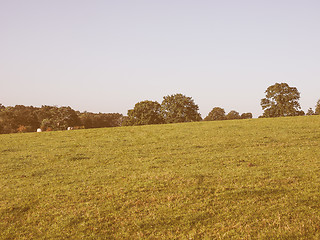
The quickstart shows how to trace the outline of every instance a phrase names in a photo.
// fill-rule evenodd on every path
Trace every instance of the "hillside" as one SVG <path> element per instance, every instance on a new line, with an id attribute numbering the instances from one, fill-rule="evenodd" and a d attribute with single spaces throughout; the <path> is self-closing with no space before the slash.
<path id="1" fill-rule="evenodd" d="M 240 239 L 320 239 L 320 150 L 320 116 L 308 116 L 268 119 L 258 119 L 191 123 L 52 132 L 0 135 L 0 239 L 35 239 L 39 238 L 104 239 Z"/>

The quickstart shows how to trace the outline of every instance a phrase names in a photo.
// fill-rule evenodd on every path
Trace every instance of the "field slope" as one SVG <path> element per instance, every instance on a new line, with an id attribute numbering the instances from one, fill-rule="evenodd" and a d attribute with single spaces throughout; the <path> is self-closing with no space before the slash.
<path id="1" fill-rule="evenodd" d="M 209 239 L 320 239 L 320 116 L 315 116 L 303 117 L 225 121 L 147 126 L 20 134 L 0 135 L 0 239 Z"/>

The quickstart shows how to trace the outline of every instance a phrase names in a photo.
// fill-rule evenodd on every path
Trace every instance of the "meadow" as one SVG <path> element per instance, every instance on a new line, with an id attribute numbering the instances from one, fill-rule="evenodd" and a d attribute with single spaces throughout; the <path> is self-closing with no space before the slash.
<path id="1" fill-rule="evenodd" d="M 320 239 L 320 116 L 278 118 L 203 122 L 82 130 L 0 135 L 0 239 L 219 239 Z"/>

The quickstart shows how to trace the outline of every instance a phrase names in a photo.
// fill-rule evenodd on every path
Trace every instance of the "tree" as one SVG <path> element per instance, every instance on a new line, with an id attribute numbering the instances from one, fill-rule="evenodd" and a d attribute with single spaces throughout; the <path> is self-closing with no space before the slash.
<path id="1" fill-rule="evenodd" d="M 128 110 L 128 117 L 125 122 L 124 125 L 140 125 L 159 124 L 164 123 L 164 120 L 161 114 L 161 106 L 158 102 L 154 101 L 150 101 L 146 100 L 147 101 L 143 101 L 136 103 L 134 109 Z"/>
<path id="2" fill-rule="evenodd" d="M 297 112 L 295 116 L 305 116 L 305 112 L 302 110 L 301 110 Z"/>
<path id="3" fill-rule="evenodd" d="M 253 117 L 252 113 L 242 113 L 240 118 L 243 119 L 251 119 Z"/>
<path id="4" fill-rule="evenodd" d="M 201 116 L 199 112 L 198 114 L 199 107 L 195 104 L 193 99 L 182 94 L 177 94 L 173 95 L 169 95 L 164 97 L 161 105 L 161 112 L 164 119 L 166 123 L 177 123 L 182 122 L 201 121 Z"/>
<path id="5" fill-rule="evenodd" d="M 41 121 L 41 127 L 46 128 L 50 127 L 53 130 L 65 130 L 69 127 L 79 126 L 81 123 L 78 115 L 77 112 L 70 107 L 59 107 L 61 108 L 54 106 L 42 106 L 36 113 L 40 123 Z M 45 125 L 44 123 L 43 125 L 43 120 L 47 119 L 48 120 L 44 121 Z"/>
<path id="6" fill-rule="evenodd" d="M 116 127 L 121 126 L 122 120 L 123 122 L 123 115 L 119 113 L 96 113 L 86 112 L 86 111 L 82 113 L 78 113 L 78 115 L 80 119 L 81 125 L 85 128 L 93 128 L 112 127 Z"/>
<path id="7" fill-rule="evenodd" d="M 80 114 L 80 120 L 82 125 L 87 129 L 89 128 L 93 128 L 93 119 L 92 115 L 95 115 L 92 113 L 90 113 L 86 111 Z"/>
<path id="8" fill-rule="evenodd" d="M 315 111 L 315 115 L 320 115 L 320 99 L 319 99 L 316 105 Z"/>
<path id="9" fill-rule="evenodd" d="M 314 112 L 312 108 L 309 108 L 306 115 L 311 116 L 309 115 L 314 115 Z"/>
<path id="10" fill-rule="evenodd" d="M 218 107 L 214 107 L 209 113 L 207 117 L 206 116 L 204 120 L 207 121 L 224 120 L 226 119 L 225 112 L 226 111 L 222 108 Z"/>
<path id="11" fill-rule="evenodd" d="M 295 116 L 303 114 L 299 109 L 301 108 L 299 102 L 298 102 L 300 98 L 300 94 L 296 87 L 291 87 L 286 83 L 276 83 L 275 85 L 269 86 L 265 92 L 267 96 L 261 100 L 261 106 L 264 111 L 263 117 L 272 117 L 291 116 Z"/>
<path id="12" fill-rule="evenodd" d="M 228 120 L 239 119 L 241 118 L 239 113 L 237 111 L 233 110 L 231 111 L 226 115 L 226 119 Z"/>
<path id="13" fill-rule="evenodd" d="M 44 119 L 43 119 L 41 123 L 40 127 L 42 131 L 48 131 L 53 129 L 55 125 L 51 119 L 46 119 L 48 118 Z"/>
<path id="14" fill-rule="evenodd" d="M 24 126 L 25 130 L 23 131 L 31 132 L 29 131 L 34 131 L 38 128 L 39 124 L 38 118 L 37 117 L 35 113 L 36 108 L 32 107 L 33 106 L 28 107 L 21 105 L 17 105 L 14 107 L 7 107 L 2 109 L 0 118 L 1 118 L 1 126 L 2 124 L 1 131 L 3 133 L 12 133 L 22 130 L 17 128 L 20 128 L 20 126 Z"/>
<path id="15" fill-rule="evenodd" d="M 57 115 L 54 116 L 54 118 L 56 125 L 56 129 L 61 130 L 65 130 L 69 127 L 79 126 L 80 124 L 80 120 L 78 115 L 75 110 L 68 106 L 69 107 L 61 107 L 57 109 Z"/>

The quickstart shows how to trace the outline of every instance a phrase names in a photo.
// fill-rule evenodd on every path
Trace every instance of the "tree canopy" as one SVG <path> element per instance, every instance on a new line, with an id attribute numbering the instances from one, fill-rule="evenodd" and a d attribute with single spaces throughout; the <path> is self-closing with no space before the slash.
<path id="1" fill-rule="evenodd" d="M 261 106 L 264 111 L 263 117 L 274 117 L 289 116 L 293 116 L 302 115 L 302 112 L 300 110 L 300 103 L 299 105 L 300 93 L 296 87 L 291 87 L 286 83 L 276 83 L 275 85 L 269 86 L 265 92 L 267 96 L 261 100 Z"/>
<path id="2" fill-rule="evenodd" d="M 306 115 L 310 116 L 315 114 L 315 113 L 312 108 L 309 108 L 306 114 Z"/>
<path id="3" fill-rule="evenodd" d="M 155 124 L 159 124 L 164 123 L 164 120 L 161 114 L 161 106 L 158 102 L 154 101 L 150 101 L 146 100 L 147 101 L 143 101 L 136 103 L 134 109 L 128 110 L 128 116 L 124 123 L 124 125 L 142 125 Z"/>
<path id="4" fill-rule="evenodd" d="M 81 123 L 82 126 L 87 129 L 92 128 L 114 127 L 116 127 L 121 126 L 123 118 L 123 115 L 119 113 L 92 113 L 86 111 L 82 113 L 78 113 Z"/>
<path id="5" fill-rule="evenodd" d="M 241 119 L 251 119 L 253 117 L 252 113 L 242 113 L 241 115 Z"/>
<path id="6" fill-rule="evenodd" d="M 226 111 L 222 108 L 218 107 L 214 107 L 205 118 L 204 120 L 207 121 L 224 120 L 226 119 L 225 112 Z"/>
<path id="7" fill-rule="evenodd" d="M 200 113 L 198 112 L 199 108 L 195 103 L 193 99 L 182 94 L 173 94 L 175 95 L 170 95 L 163 97 L 163 100 L 161 104 L 161 112 L 164 119 L 166 123 L 174 123 L 185 122 L 198 121 L 202 120 Z"/>
<path id="8" fill-rule="evenodd" d="M 208 121 L 224 120 L 243 119 L 247 119 L 252 118 L 252 113 L 242 113 L 240 117 L 240 115 L 237 111 L 233 110 L 231 111 L 226 115 L 224 109 L 219 107 L 214 107 L 209 113 L 207 117 L 203 120 Z"/>
<path id="9" fill-rule="evenodd" d="M 38 118 L 36 114 L 36 108 L 32 107 L 28 107 L 21 105 L 17 105 L 14 107 L 10 107 L 2 108 L 1 112 L 0 113 L 1 133 L 5 133 L 18 132 L 18 130 L 20 126 L 24 126 L 23 132 L 30 131 L 34 131 L 39 125 Z M 22 131 L 22 128 L 19 130 Z"/>
<path id="10" fill-rule="evenodd" d="M 236 110 L 232 110 L 226 115 L 226 119 L 229 120 L 240 119 L 241 117 L 239 113 L 240 112 L 234 111 Z"/>

